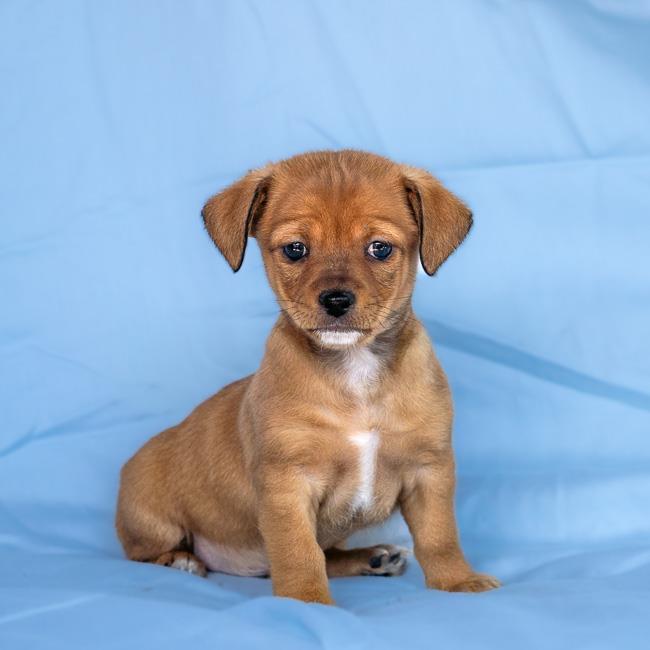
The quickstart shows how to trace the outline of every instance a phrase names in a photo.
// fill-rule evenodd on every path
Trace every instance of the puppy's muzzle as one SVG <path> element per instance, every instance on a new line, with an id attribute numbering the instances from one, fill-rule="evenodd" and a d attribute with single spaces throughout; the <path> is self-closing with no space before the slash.
<path id="1" fill-rule="evenodd" d="M 352 307 L 355 302 L 355 296 L 352 292 L 344 290 L 326 290 L 321 293 L 319 297 L 319 302 L 324 308 L 328 315 L 338 318 L 344 315 Z"/>

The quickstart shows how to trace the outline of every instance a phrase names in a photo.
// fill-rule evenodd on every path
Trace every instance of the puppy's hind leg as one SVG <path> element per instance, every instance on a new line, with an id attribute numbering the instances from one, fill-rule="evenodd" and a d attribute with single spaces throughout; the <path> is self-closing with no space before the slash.
<path id="1" fill-rule="evenodd" d="M 120 489 L 116 519 L 116 530 L 127 557 L 132 560 L 157 564 L 171 567 L 204 577 L 207 573 L 205 564 L 190 552 L 191 547 L 185 531 L 164 514 L 164 510 L 153 495 L 136 483 L 124 479 L 124 473 Z"/>
<path id="2" fill-rule="evenodd" d="M 190 546 L 183 530 L 172 523 L 160 518 L 155 518 L 149 513 L 130 508 L 128 514 L 120 508 L 117 515 L 116 526 L 119 538 L 129 559 L 171 567 L 203 577 L 207 574 L 206 565 L 190 551 Z"/>
<path id="3" fill-rule="evenodd" d="M 378 545 L 372 547 L 349 549 L 332 548 L 325 551 L 327 575 L 331 577 L 357 576 L 362 575 L 397 576 L 405 572 L 409 551 L 401 547 L 390 545 Z"/>

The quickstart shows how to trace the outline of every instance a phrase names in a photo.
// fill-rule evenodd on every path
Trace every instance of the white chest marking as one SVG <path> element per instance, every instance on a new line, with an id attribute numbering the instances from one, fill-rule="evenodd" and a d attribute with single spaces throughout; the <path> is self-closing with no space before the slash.
<path id="1" fill-rule="evenodd" d="M 352 434 L 349 437 L 350 442 L 358 448 L 359 452 L 358 467 L 359 475 L 357 489 L 352 501 L 352 505 L 355 510 L 368 508 L 372 503 L 375 478 L 377 448 L 379 443 L 379 434 L 375 431 L 369 431 Z"/>
<path id="2" fill-rule="evenodd" d="M 366 394 L 379 375 L 380 365 L 380 361 L 378 357 L 366 347 L 359 347 L 347 351 L 343 370 L 346 382 L 349 388 L 358 395 L 362 395 Z"/>

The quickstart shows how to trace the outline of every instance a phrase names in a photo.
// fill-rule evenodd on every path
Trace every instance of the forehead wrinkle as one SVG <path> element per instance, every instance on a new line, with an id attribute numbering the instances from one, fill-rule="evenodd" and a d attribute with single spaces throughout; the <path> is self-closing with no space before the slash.
<path id="1" fill-rule="evenodd" d="M 277 224 L 273 229 L 271 233 L 271 240 L 275 243 L 281 243 L 289 238 L 300 237 L 306 239 L 320 239 L 322 228 L 317 218 L 306 216 L 298 218 L 288 218 Z"/>
<path id="2" fill-rule="evenodd" d="M 359 238 L 362 239 L 365 245 L 369 244 L 372 241 L 386 241 L 394 245 L 405 247 L 409 245 L 411 238 L 404 232 L 394 228 L 377 228 L 373 227 L 363 230 L 363 236 Z"/>

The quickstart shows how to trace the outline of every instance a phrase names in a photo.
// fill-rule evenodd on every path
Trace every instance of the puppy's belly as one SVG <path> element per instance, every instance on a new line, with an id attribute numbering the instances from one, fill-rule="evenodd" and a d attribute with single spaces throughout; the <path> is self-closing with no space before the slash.
<path id="1" fill-rule="evenodd" d="M 263 576 L 269 574 L 269 567 L 265 552 L 262 548 L 256 549 L 237 549 L 212 542 L 200 536 L 194 535 L 194 553 L 205 563 L 209 570 L 240 576 Z"/>

